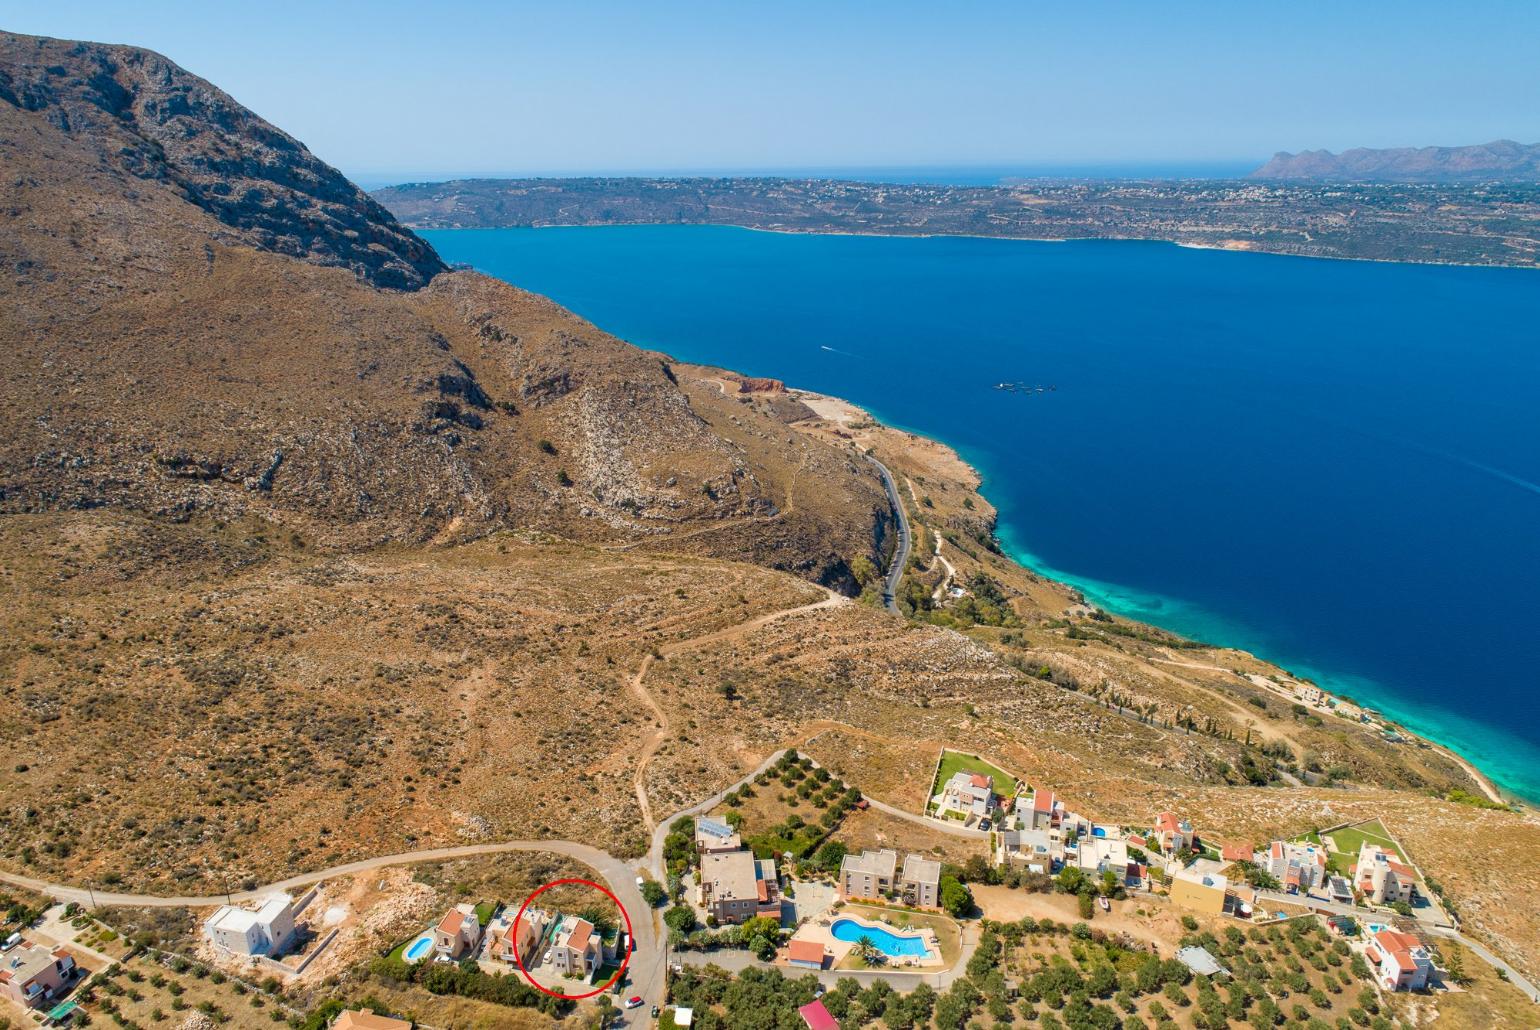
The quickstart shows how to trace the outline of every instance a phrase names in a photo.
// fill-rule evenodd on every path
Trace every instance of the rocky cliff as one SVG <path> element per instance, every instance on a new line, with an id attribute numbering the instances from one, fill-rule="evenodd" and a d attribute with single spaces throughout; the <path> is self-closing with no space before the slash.
<path id="1" fill-rule="evenodd" d="M 662 355 L 639 351 L 542 299 L 472 272 L 447 272 L 432 248 L 303 146 L 169 60 L 141 49 L 0 35 L 0 335 L 0 512 L 116 506 L 176 517 L 261 515 L 323 545 L 352 546 L 526 526 L 604 544 L 677 548 L 748 559 L 848 586 L 847 561 L 876 551 L 888 510 L 876 480 L 835 448 L 787 448 L 785 428 L 751 410 L 724 410 L 716 398 L 691 398 Z"/>

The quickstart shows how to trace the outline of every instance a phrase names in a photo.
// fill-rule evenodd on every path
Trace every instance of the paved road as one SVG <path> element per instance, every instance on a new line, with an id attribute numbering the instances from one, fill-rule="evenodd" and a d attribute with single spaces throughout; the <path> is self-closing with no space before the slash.
<path id="1" fill-rule="evenodd" d="M 884 603 L 889 611 L 899 615 L 899 609 L 896 600 L 896 591 L 909 557 L 912 542 L 908 518 L 892 476 L 887 467 L 869 453 L 867 458 L 878 470 L 898 523 L 899 536 L 898 545 L 884 581 Z"/>
<path id="2" fill-rule="evenodd" d="M 739 780 L 701 802 L 675 813 L 659 823 L 654 830 L 646 865 L 648 871 L 661 883 L 665 881 L 663 846 L 670 825 L 680 817 L 695 816 L 707 812 L 721 803 L 728 793 L 753 780 L 777 762 L 786 753 L 783 748 L 771 754 L 754 769 Z"/>
<path id="3" fill-rule="evenodd" d="M 926 829 L 954 836 L 978 840 L 987 840 L 990 835 L 989 831 L 965 827 L 951 820 L 934 819 L 904 810 L 872 798 L 865 798 L 872 808 L 925 827 Z"/>
<path id="4" fill-rule="evenodd" d="M 1519 971 L 1478 942 L 1471 939 L 1451 926 L 1419 921 L 1419 926 L 1430 935 L 1456 940 L 1495 968 L 1505 971 L 1510 981 L 1533 1001 L 1540 1002 L 1540 990 Z M 1258 891 L 1258 901 L 1279 902 L 1297 906 L 1301 905 L 1316 910 L 1352 916 L 1359 921 L 1395 918 L 1390 914 L 1359 906 L 1322 900 L 1312 897 L 1302 898 L 1271 891 Z"/>
<path id="5" fill-rule="evenodd" d="M 648 1005 L 664 1003 L 667 938 L 657 914 L 642 898 L 635 882 L 636 867 L 586 844 L 560 840 L 523 840 L 429 849 L 373 858 L 306 873 L 249 891 L 233 892 L 227 896 L 233 902 L 257 900 L 279 890 L 288 891 L 335 878 L 396 866 L 510 852 L 543 852 L 568 856 L 594 869 L 615 894 L 632 919 L 634 950 L 628 973 L 632 981 L 631 992 L 641 995 Z M 0 881 L 60 900 L 96 906 L 161 907 L 209 907 L 225 903 L 227 895 L 170 897 L 101 891 L 56 884 L 0 870 Z M 960 975 L 977 942 L 973 925 L 965 924 L 961 959 L 950 970 L 927 974 L 877 972 L 819 973 L 822 981 L 832 987 L 841 976 L 853 976 L 865 985 L 881 977 L 897 990 L 910 990 L 922 980 L 943 990 Z M 644 868 L 663 880 L 662 847 L 668 824 L 681 816 L 702 814 L 719 804 L 728 792 L 753 779 L 780 759 L 785 750 L 777 750 L 743 778 L 701 802 L 665 818 L 655 830 Z M 1494 967 L 1506 972 L 1511 982 L 1533 1000 L 1540 1002 L 1540 992 L 1523 974 L 1481 944 L 1452 929 L 1424 924 L 1430 933 L 1458 941 Z M 926 828 L 972 838 L 988 838 L 985 832 L 947 824 L 868 798 L 871 807 Z M 723 951 L 710 953 L 681 953 L 678 959 L 700 966 L 712 962 L 729 969 L 741 968 L 754 961 L 746 952 Z M 1363 918 L 1377 913 L 1350 905 L 1307 899 L 1308 906 Z M 1259 891 L 1259 899 L 1302 905 L 1298 897 Z"/>
<path id="6" fill-rule="evenodd" d="M 613 891 L 632 920 L 634 948 L 629 971 L 634 990 L 651 1004 L 663 1004 L 665 966 L 655 919 L 635 884 L 635 870 L 628 864 L 589 845 L 563 840 L 523 840 L 429 849 L 357 861 L 300 875 L 249 891 L 231 892 L 228 899 L 235 902 L 256 900 L 278 891 L 287 891 L 335 878 L 397 866 L 511 852 L 543 852 L 568 856 L 594 869 Z M 170 897 L 101 891 L 52 883 L 0 871 L 0 880 L 62 901 L 101 906 L 158 907 L 207 907 L 226 903 L 227 895 Z"/>
<path id="7" fill-rule="evenodd" d="M 1494 967 L 1507 973 L 1509 980 L 1534 1002 L 1540 1003 L 1540 992 L 1532 982 L 1504 960 L 1479 943 L 1454 930 L 1444 927 L 1428 927 L 1430 934 L 1455 940 Z"/>

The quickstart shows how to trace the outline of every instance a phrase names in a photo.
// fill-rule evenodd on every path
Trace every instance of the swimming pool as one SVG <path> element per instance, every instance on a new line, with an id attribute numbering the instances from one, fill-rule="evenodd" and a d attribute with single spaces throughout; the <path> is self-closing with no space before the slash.
<path id="1" fill-rule="evenodd" d="M 418 962 L 425 957 L 432 948 L 432 941 L 431 937 L 424 935 L 413 941 L 406 949 L 403 954 L 404 960 L 410 963 Z"/>
<path id="2" fill-rule="evenodd" d="M 838 940 L 855 943 L 866 937 L 881 952 L 890 957 L 926 957 L 930 951 L 923 938 L 917 935 L 898 935 L 885 928 L 865 925 L 849 918 L 835 920 L 831 927 L 831 933 Z"/>

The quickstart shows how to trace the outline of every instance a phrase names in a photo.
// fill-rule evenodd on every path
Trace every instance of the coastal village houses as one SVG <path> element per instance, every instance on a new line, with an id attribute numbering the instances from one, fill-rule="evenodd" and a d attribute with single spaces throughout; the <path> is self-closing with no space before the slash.
<path id="1" fill-rule="evenodd" d="M 1413 903 L 1416 897 L 1415 871 L 1380 846 L 1366 842 L 1362 846 L 1354 872 L 1354 884 L 1370 903 L 1388 905 L 1401 901 Z"/>
<path id="2" fill-rule="evenodd" d="M 1137 889 L 1145 878 L 1145 867 L 1130 856 L 1128 844 L 1124 840 L 1094 835 L 1080 839 L 1077 850 L 1079 868 L 1088 873 L 1098 876 L 1108 871 L 1114 873 L 1123 887 Z"/>
<path id="3" fill-rule="evenodd" d="M 1433 976 L 1434 966 L 1428 949 L 1413 935 L 1387 929 L 1375 933 L 1364 953 L 1381 986 L 1388 990 L 1425 990 Z"/>
<path id="4" fill-rule="evenodd" d="M 721 923 L 740 923 L 757 916 L 770 916 L 778 919 L 781 914 L 781 895 L 777 871 L 773 860 L 759 860 L 748 850 L 702 854 L 700 865 L 699 902 L 704 909 Z"/>
<path id="5" fill-rule="evenodd" d="M 846 854 L 841 863 L 838 894 L 841 900 L 877 900 L 894 894 L 898 855 L 891 848 L 878 851 L 864 851 L 859 854 Z"/>
<path id="6" fill-rule="evenodd" d="M 1025 864 L 1030 872 L 1045 874 L 1053 874 L 1064 855 L 1062 840 L 1058 839 L 1057 831 L 1025 829 L 1001 831 L 997 838 L 997 860 L 1000 864 L 1015 863 Z"/>
<path id="7" fill-rule="evenodd" d="M 435 954 L 449 960 L 458 960 L 468 954 L 473 954 L 481 941 L 481 927 L 474 909 L 470 904 L 460 904 L 447 912 L 433 930 L 433 945 Z"/>
<path id="8" fill-rule="evenodd" d="M 1179 870 L 1171 877 L 1170 898 L 1174 904 L 1205 914 L 1220 915 L 1225 911 L 1228 887 L 1227 877 L 1219 873 L 1196 868 Z"/>
<path id="9" fill-rule="evenodd" d="M 911 854 L 906 857 L 900 882 L 901 895 L 906 904 L 917 908 L 940 909 L 939 883 L 941 874 L 941 862 L 934 860 L 926 859 L 918 855 Z"/>
<path id="10" fill-rule="evenodd" d="M 941 862 L 910 854 L 904 861 L 902 875 L 898 875 L 898 853 L 890 849 L 845 855 L 839 874 L 838 895 L 841 900 L 877 900 L 896 897 L 914 907 L 936 909 L 940 907 L 939 883 L 941 872 Z"/>
<path id="11" fill-rule="evenodd" d="M 1258 852 L 1252 860 L 1277 880 L 1285 892 L 1291 894 L 1304 894 L 1325 882 L 1327 875 L 1328 855 L 1324 846 L 1311 843 L 1276 840 L 1271 843 L 1267 852 Z"/>
<path id="12" fill-rule="evenodd" d="M 550 914 L 541 909 L 531 908 L 524 911 L 523 919 L 518 919 L 517 910 L 506 909 L 490 923 L 487 929 L 487 944 L 486 953 L 488 958 L 515 965 L 520 957 L 528 964 L 538 958 L 537 947 L 550 923 Z"/>
<path id="13" fill-rule="evenodd" d="M 1026 829 L 1043 831 L 1060 830 L 1065 809 L 1062 803 L 1058 801 L 1053 791 L 1041 787 L 1034 790 L 1032 805 L 1027 818 L 1023 819 Z"/>
<path id="14" fill-rule="evenodd" d="M 593 923 L 574 915 L 561 916 L 552 934 L 548 961 L 549 967 L 561 975 L 588 978 L 601 967 L 610 956 Z"/>
<path id="15" fill-rule="evenodd" d="M 1166 811 L 1158 814 L 1153 823 L 1153 831 L 1149 838 L 1150 846 L 1164 855 L 1171 856 L 1193 847 L 1195 839 L 1192 823 L 1184 819 L 1180 819 L 1172 812 Z"/>
<path id="16" fill-rule="evenodd" d="M 991 776 L 959 770 L 943 786 L 941 794 L 936 798 L 937 816 L 959 818 L 967 825 L 975 825 L 990 816 L 995 808 L 994 782 Z"/>
<path id="17" fill-rule="evenodd" d="M 0 955 L 0 993 L 25 1007 L 39 1007 L 51 1001 L 76 975 L 75 961 L 62 946 L 49 949 L 24 940 Z"/>

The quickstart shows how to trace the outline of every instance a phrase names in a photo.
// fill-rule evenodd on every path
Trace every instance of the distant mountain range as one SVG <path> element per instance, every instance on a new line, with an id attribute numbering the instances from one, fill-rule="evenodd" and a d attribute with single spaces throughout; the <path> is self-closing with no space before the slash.
<path id="1" fill-rule="evenodd" d="M 1334 154 L 1324 150 L 1306 151 L 1296 154 L 1281 152 L 1249 175 L 1254 179 L 1340 181 L 1430 182 L 1435 183 L 1502 181 L 1540 182 L 1540 143 L 1526 145 L 1508 139 L 1470 146 L 1375 149 L 1357 148 Z"/>

